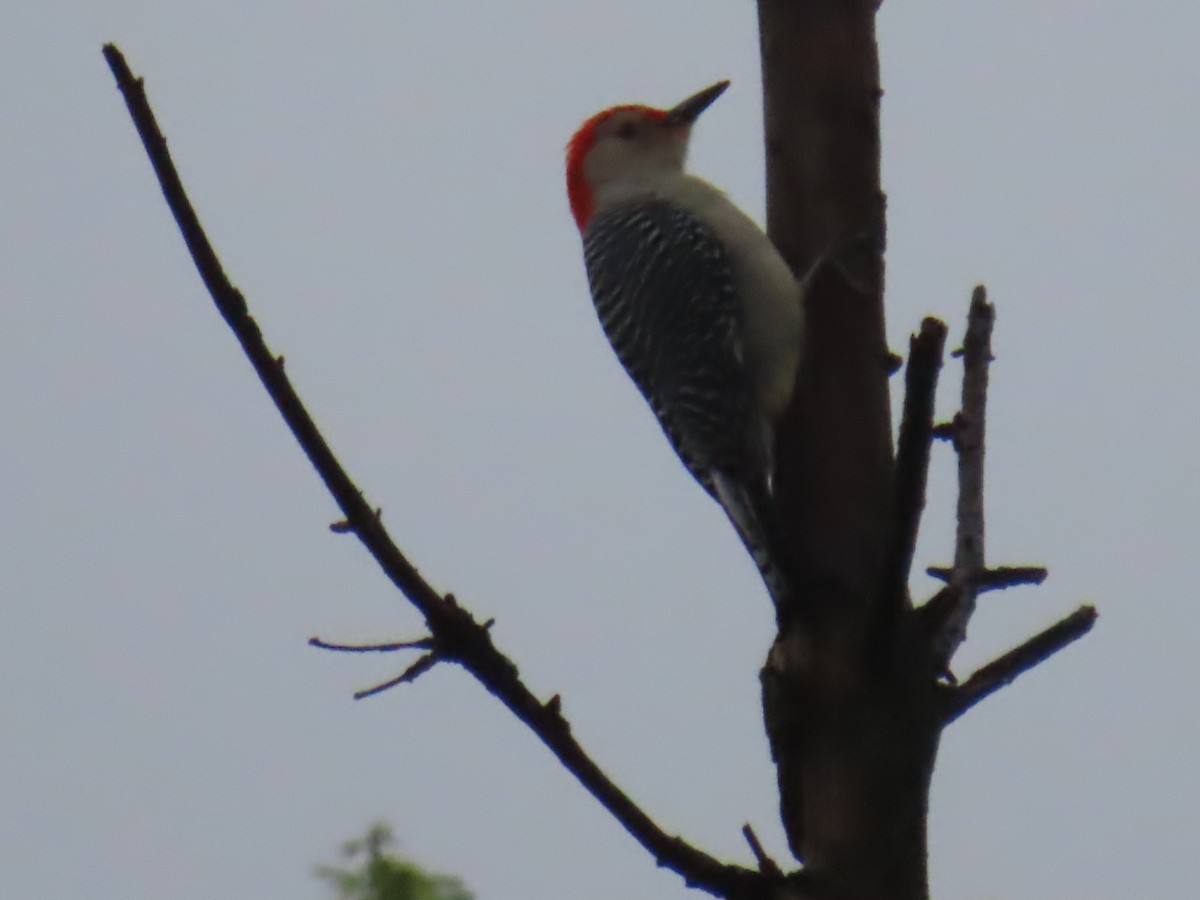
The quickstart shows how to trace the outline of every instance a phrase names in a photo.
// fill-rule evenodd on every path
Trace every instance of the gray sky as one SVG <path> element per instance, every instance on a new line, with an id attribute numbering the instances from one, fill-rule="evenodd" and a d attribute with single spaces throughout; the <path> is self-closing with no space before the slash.
<path id="1" fill-rule="evenodd" d="M 487 618 L 535 692 L 563 694 L 565 711 L 598 760 L 666 827 L 723 856 L 749 862 L 738 828 L 748 819 L 774 853 L 785 856 L 758 702 L 757 672 L 772 634 L 768 601 L 720 512 L 681 469 L 596 326 L 562 183 L 562 146 L 584 116 L 615 101 L 673 102 L 723 76 L 735 83 L 697 129 L 692 164 L 758 216 L 762 206 L 756 19 L 751 2 L 164 2 L 9 0 L 0 14 L 0 460 L 0 554 L 7 596 L 0 608 L 0 896 L 194 900 L 324 897 L 309 868 L 379 817 L 421 863 L 462 875 L 483 900 L 565 897 L 682 898 L 691 894 L 654 864 L 503 709 L 458 669 L 440 668 L 417 684 L 359 704 L 349 694 L 393 674 L 403 660 L 338 658 L 305 647 L 308 635 L 367 640 L 418 635 L 420 622 L 353 540 L 326 531 L 337 513 L 200 287 L 99 51 L 114 39 L 142 76 L 209 234 L 336 450 L 425 575 Z M 930 870 L 939 898 L 1190 897 L 1200 876 L 1200 718 L 1197 714 L 1200 549 L 1197 393 L 1200 7 L 1193 2 L 892 2 L 882 12 L 886 189 L 889 195 L 888 322 L 894 348 L 931 311 L 960 329 L 972 284 L 985 280 L 998 307 L 987 496 L 990 560 L 1050 566 L 1045 587 L 986 598 L 956 666 L 962 674 L 1086 600 L 1102 609 L 1096 633 L 955 724 L 944 740 L 933 796 Z M 953 458 L 938 451 L 919 564 L 944 563 L 950 550 Z M 954 365 L 947 367 L 942 411 L 953 411 Z"/>

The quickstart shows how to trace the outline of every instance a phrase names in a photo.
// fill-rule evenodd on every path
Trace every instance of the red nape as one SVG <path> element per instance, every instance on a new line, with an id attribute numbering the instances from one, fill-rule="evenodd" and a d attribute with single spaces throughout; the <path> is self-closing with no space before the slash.
<path id="1" fill-rule="evenodd" d="M 658 119 L 666 115 L 665 111 L 639 105 L 623 105 L 607 109 L 592 116 L 574 134 L 567 146 L 566 179 L 571 212 L 581 233 L 594 212 L 594 201 L 591 190 L 584 173 L 584 160 L 594 144 L 596 127 L 617 112 L 634 110 L 639 111 L 648 117 Z"/>

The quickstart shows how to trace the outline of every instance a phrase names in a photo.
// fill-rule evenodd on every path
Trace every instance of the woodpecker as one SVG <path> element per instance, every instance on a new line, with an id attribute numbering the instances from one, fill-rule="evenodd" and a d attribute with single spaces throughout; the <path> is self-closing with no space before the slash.
<path id="1" fill-rule="evenodd" d="M 730 84 L 723 80 L 664 110 L 640 105 L 617 106 L 595 114 L 580 127 L 568 144 L 566 171 L 570 207 L 581 236 L 591 294 L 601 324 L 617 356 L 645 398 L 685 467 L 723 508 L 757 566 L 778 609 L 787 594 L 787 583 L 771 552 L 774 427 L 790 402 L 800 358 L 803 327 L 802 286 L 761 229 L 716 187 L 684 171 L 692 125 Z"/>

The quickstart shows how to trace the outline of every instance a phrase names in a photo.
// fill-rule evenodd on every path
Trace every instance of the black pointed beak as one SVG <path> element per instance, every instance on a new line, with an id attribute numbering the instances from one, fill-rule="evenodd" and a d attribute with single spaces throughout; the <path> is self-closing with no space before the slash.
<path id="1" fill-rule="evenodd" d="M 668 111 L 666 115 L 666 121 L 677 124 L 690 125 L 694 123 L 701 113 L 711 105 L 730 85 L 730 80 L 723 80 L 704 89 L 684 100 Z"/>

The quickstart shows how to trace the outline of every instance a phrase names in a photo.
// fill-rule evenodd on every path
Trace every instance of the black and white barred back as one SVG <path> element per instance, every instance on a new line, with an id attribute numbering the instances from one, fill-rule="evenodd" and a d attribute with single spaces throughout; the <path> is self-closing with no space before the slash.
<path id="1" fill-rule="evenodd" d="M 592 295 L 600 322 L 618 358 L 647 401 L 681 461 L 703 487 L 721 504 L 757 565 L 777 605 L 786 587 L 769 549 L 771 455 L 770 436 L 755 409 L 744 365 L 741 337 L 742 306 L 730 261 L 722 242 L 693 214 L 667 201 L 640 201 L 611 206 L 595 215 L 584 230 L 584 254 Z"/>

